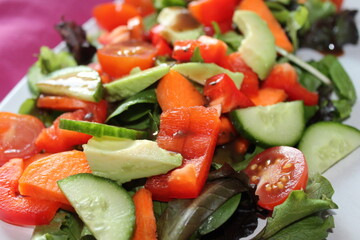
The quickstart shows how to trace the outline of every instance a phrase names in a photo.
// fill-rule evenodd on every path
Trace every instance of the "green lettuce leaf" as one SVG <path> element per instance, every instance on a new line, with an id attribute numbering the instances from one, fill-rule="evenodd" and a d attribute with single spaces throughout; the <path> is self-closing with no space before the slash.
<path id="1" fill-rule="evenodd" d="M 36 226 L 32 236 L 30 240 L 65 240 L 63 239 L 70 240 L 79 240 L 83 226 L 82 221 L 74 215 L 66 211 L 60 210 L 55 216 L 53 220 L 47 225 Z"/>
<path id="2" fill-rule="evenodd" d="M 267 225 L 255 239 L 268 239 L 285 228 L 301 220 L 314 214 L 322 212 L 331 209 L 338 209 L 337 205 L 330 199 L 333 193 L 333 189 L 329 181 L 322 176 L 318 175 L 316 177 L 310 180 L 306 192 L 298 190 L 292 192 L 284 203 L 275 207 L 272 216 L 267 219 Z"/>
<path id="3" fill-rule="evenodd" d="M 329 230 L 335 227 L 334 220 L 333 216 L 329 216 L 325 218 L 318 216 L 311 216 L 303 219 L 281 230 L 273 236 L 267 239 L 270 240 L 289 240 L 298 239 L 315 240 L 326 239 L 329 233 Z"/>
<path id="4" fill-rule="evenodd" d="M 49 74 L 54 71 L 64 68 L 69 67 L 76 66 L 77 64 L 75 60 L 70 53 L 64 51 L 56 53 L 49 48 L 45 46 L 40 48 L 40 52 L 37 60 L 30 68 L 27 74 L 28 82 L 31 91 L 35 97 L 39 95 L 39 91 L 36 83 L 40 80 L 45 78 Z"/>

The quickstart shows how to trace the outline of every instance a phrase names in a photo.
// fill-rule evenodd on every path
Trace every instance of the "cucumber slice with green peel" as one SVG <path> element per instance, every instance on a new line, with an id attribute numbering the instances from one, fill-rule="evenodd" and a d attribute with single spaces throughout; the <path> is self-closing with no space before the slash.
<path id="1" fill-rule="evenodd" d="M 147 132 L 143 131 L 114 126 L 93 122 L 74 120 L 64 119 L 60 119 L 59 127 L 62 129 L 74 131 L 83 133 L 91 135 L 97 137 L 107 136 L 120 138 L 135 139 L 142 139 L 147 138 L 148 134 Z"/>
<path id="2" fill-rule="evenodd" d="M 145 89 L 157 81 L 169 72 L 170 67 L 166 65 L 161 65 L 155 67 L 144 70 L 121 78 L 104 85 L 105 89 L 107 93 L 107 100 L 111 102 L 118 101 L 129 97 L 134 95 L 139 92 Z"/>
<path id="3" fill-rule="evenodd" d="M 87 101 L 96 102 L 101 101 L 103 94 L 103 89 L 100 76 L 98 72 L 89 67 L 83 66 L 77 66 L 75 67 L 70 67 L 55 71 L 48 76 L 48 78 L 38 81 L 37 86 L 39 88 L 40 92 L 45 94 L 56 95 L 72 97 Z"/>
<path id="4" fill-rule="evenodd" d="M 232 111 L 230 114 L 231 119 L 238 132 L 239 132 L 249 139 L 256 143 L 265 147 L 276 146 L 293 146 L 298 143 L 303 133 L 305 127 L 304 110 L 304 106 L 302 101 L 294 101 L 292 102 L 284 102 L 268 106 L 259 106 L 240 109 Z"/>
<path id="5" fill-rule="evenodd" d="M 111 180 L 86 173 L 80 173 L 58 181 L 58 186 L 65 195 L 80 217 L 93 234 L 97 240 L 130 240 L 133 233 L 135 222 L 135 208 L 132 198 L 126 190 Z"/>
<path id="6" fill-rule="evenodd" d="M 312 125 L 306 129 L 302 138 L 299 144 L 299 148 L 304 154 L 307 161 L 310 175 L 319 172 L 322 173 L 328 169 L 360 146 L 360 130 L 344 124 L 336 122 L 319 122 Z"/>

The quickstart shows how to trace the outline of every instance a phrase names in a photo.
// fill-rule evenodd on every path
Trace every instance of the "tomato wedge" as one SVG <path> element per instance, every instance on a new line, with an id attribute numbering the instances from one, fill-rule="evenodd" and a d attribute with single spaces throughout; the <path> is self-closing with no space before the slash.
<path id="1" fill-rule="evenodd" d="M 102 48 L 97 51 L 97 56 L 100 63 L 103 71 L 111 76 L 111 77 L 116 78 L 123 76 L 129 73 L 134 67 L 139 67 L 143 70 L 152 67 L 154 64 L 154 60 L 157 50 L 154 46 L 149 43 L 143 41 L 139 41 L 133 40 L 134 41 L 129 41 L 111 44 L 109 44 Z"/>
<path id="2" fill-rule="evenodd" d="M 110 31 L 117 27 L 121 25 L 126 25 L 128 20 L 133 17 L 138 16 L 140 16 L 140 14 L 136 8 L 135 6 L 125 3 L 119 3 L 109 2 L 107 3 L 103 3 L 96 6 L 93 10 L 93 15 L 99 25 L 103 28 L 109 31 Z"/>
<path id="3" fill-rule="evenodd" d="M 35 145 L 35 141 L 37 137 L 40 133 L 44 127 L 43 123 L 35 117 L 28 115 L 23 115 L 5 112 L 0 112 L 0 166 L 12 158 L 27 158 L 39 152 Z"/>
<path id="4" fill-rule="evenodd" d="M 268 149 L 255 156 L 244 171 L 249 176 L 251 184 L 256 184 L 257 188 L 255 194 L 259 196 L 258 205 L 266 209 L 271 210 L 276 206 L 284 202 L 287 198 L 291 191 L 305 189 L 308 178 L 308 167 L 304 156 L 302 152 L 296 148 L 284 146 L 276 146 Z"/>

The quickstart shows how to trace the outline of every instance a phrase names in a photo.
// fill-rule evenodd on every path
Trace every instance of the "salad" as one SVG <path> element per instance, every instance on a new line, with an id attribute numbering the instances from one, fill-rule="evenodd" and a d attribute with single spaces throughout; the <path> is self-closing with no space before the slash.
<path id="1" fill-rule="evenodd" d="M 16 225 L 35 226 L 31 239 L 239 239 L 247 237 L 254 239 L 292 239 L 301 236 L 313 239 L 324 239 L 335 226 L 333 210 L 339 207 L 332 198 L 335 189 L 322 174 L 360 146 L 360 130 L 343 122 L 350 117 L 356 100 L 356 90 L 349 76 L 335 55 L 342 53 L 344 44 L 357 44 L 358 34 L 354 20 L 357 11 L 342 10 L 340 2 L 311 0 L 303 1 L 208 0 L 186 1 L 129 1 L 98 5 L 92 13 L 100 30 L 95 34 L 88 34 L 74 22 L 60 22 L 55 29 L 63 36 L 67 49 L 55 52 L 46 47 L 41 48 L 38 61 L 29 69 L 26 81 L 33 96 L 23 102 L 18 113 L 0 112 L 1 123 L 0 174 L 0 220 Z M 311 48 L 325 53 L 320 59 L 306 62 L 294 54 L 301 48 Z"/>

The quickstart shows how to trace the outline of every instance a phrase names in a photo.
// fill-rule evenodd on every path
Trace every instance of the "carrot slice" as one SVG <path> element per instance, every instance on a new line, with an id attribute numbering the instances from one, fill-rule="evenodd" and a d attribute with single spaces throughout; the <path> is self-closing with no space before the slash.
<path id="1" fill-rule="evenodd" d="M 173 70 L 169 70 L 171 71 L 163 77 L 160 81 L 158 86 L 156 90 L 157 97 L 159 104 L 163 111 L 174 108 L 182 107 L 201 106 L 205 104 L 204 98 L 203 97 L 192 84 L 191 82 L 184 77 L 179 73 Z"/>
<path id="2" fill-rule="evenodd" d="M 294 49 L 292 44 L 280 24 L 273 15 L 270 10 L 265 3 L 264 0 L 244 0 L 240 3 L 239 8 L 241 10 L 247 10 L 252 11 L 258 14 L 268 25 L 275 38 L 275 41 L 276 45 L 288 51 L 288 52 L 292 52 Z"/>
<path id="3" fill-rule="evenodd" d="M 250 97 L 251 101 L 257 106 L 262 105 L 260 106 L 265 106 L 274 104 L 285 101 L 287 99 L 287 95 L 285 91 L 283 89 L 269 88 L 261 88 L 263 89 L 259 89 L 258 94 Z"/>
<path id="4" fill-rule="evenodd" d="M 19 190 L 22 195 L 30 196 L 39 199 L 51 200 L 70 205 L 70 204 L 65 196 L 58 187 L 57 181 L 66 178 L 66 177 L 80 173 L 91 173 L 91 170 L 89 166 L 84 153 L 80 151 L 74 150 L 73 151 L 69 151 L 57 153 L 41 158 L 31 163 L 25 170 L 19 180 Z"/>
<path id="5" fill-rule="evenodd" d="M 150 191 L 144 188 L 142 188 L 137 191 L 133 197 L 135 208 L 136 221 L 134 234 L 132 240 L 157 240 L 156 227 L 156 222 L 153 209 L 152 195 Z"/>

